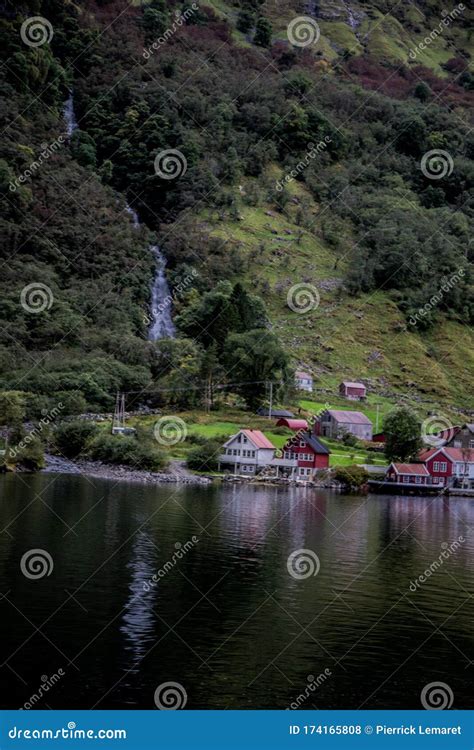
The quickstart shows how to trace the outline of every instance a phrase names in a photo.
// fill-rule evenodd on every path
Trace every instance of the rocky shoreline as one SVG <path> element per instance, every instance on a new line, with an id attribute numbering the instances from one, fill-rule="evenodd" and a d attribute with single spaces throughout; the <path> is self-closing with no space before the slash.
<path id="1" fill-rule="evenodd" d="M 171 472 L 154 472 L 136 469 L 121 465 L 116 466 L 99 462 L 80 459 L 73 461 L 49 454 L 45 456 L 46 466 L 41 473 L 57 473 L 83 475 L 104 479 L 118 480 L 151 484 L 197 484 L 202 485 L 211 483 L 212 479 L 208 477 L 195 475 L 173 464 Z"/>

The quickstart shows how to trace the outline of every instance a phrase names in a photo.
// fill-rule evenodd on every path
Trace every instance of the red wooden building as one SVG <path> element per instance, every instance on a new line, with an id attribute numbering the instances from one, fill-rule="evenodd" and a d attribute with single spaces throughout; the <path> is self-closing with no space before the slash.
<path id="1" fill-rule="evenodd" d="M 366 398 L 367 392 L 366 387 L 363 383 L 357 382 L 347 381 L 343 381 L 339 387 L 339 393 L 345 398 L 351 400 L 361 400 Z"/>
<path id="2" fill-rule="evenodd" d="M 297 469 L 296 473 L 301 477 L 310 477 L 316 470 L 323 469 L 327 469 L 329 465 L 330 450 L 312 434 L 306 432 L 289 439 L 283 449 L 284 458 L 288 460 L 296 460 L 297 464 Z"/>
<path id="3" fill-rule="evenodd" d="M 424 464 L 420 463 L 391 463 L 386 474 L 386 481 L 390 481 L 402 484 L 430 484 L 430 474 Z"/>

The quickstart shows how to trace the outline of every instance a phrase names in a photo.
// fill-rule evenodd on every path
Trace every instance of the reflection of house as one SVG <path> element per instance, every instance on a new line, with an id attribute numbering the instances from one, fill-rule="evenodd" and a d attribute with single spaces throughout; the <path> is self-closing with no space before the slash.
<path id="1" fill-rule="evenodd" d="M 462 426 L 454 426 L 439 433 L 437 437 L 442 440 L 445 447 L 461 448 L 474 449 L 474 424 L 465 424 Z"/>
<path id="2" fill-rule="evenodd" d="M 296 472 L 299 478 L 306 479 L 311 478 L 316 470 L 329 468 L 329 460 L 330 450 L 314 436 L 307 432 L 303 432 L 289 439 L 283 449 L 283 455 L 285 459 L 296 460 Z"/>
<path id="3" fill-rule="evenodd" d="M 271 410 L 267 407 L 261 406 L 257 411 L 257 415 L 272 418 L 290 418 L 295 417 L 293 413 L 289 411 L 280 409 L 271 409 Z"/>
<path id="4" fill-rule="evenodd" d="M 308 430 L 308 422 L 304 419 L 280 418 L 276 423 L 276 427 L 286 427 L 296 432 L 302 430 Z"/>
<path id="5" fill-rule="evenodd" d="M 392 463 L 388 468 L 385 479 L 388 481 L 404 484 L 421 484 L 425 485 L 430 483 L 430 476 L 428 471 L 424 464 L 420 463 Z"/>
<path id="6" fill-rule="evenodd" d="M 344 434 L 349 433 L 363 440 L 372 440 L 372 424 L 369 418 L 361 412 L 337 410 L 330 409 L 322 412 L 316 422 L 314 428 L 315 435 L 334 439 L 341 438 Z"/>
<path id="7" fill-rule="evenodd" d="M 255 474 L 260 469 L 269 464 L 273 458 L 275 453 L 275 447 L 260 430 L 241 429 L 237 434 L 232 436 L 224 445 L 223 452 L 218 458 L 219 470 L 221 466 L 233 469 L 234 473 Z"/>
<path id="8" fill-rule="evenodd" d="M 358 382 L 344 381 L 339 385 L 339 393 L 345 398 L 351 400 L 361 400 L 366 398 L 366 386 L 362 383 Z"/>
<path id="9" fill-rule="evenodd" d="M 313 388 L 313 380 L 312 375 L 306 372 L 302 371 L 295 371 L 295 382 L 297 389 L 305 391 L 312 392 Z"/>

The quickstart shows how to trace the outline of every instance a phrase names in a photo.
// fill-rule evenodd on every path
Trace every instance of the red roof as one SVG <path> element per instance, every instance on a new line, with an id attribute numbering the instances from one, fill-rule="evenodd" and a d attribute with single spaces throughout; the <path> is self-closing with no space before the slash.
<path id="1" fill-rule="evenodd" d="M 392 463 L 392 466 L 396 472 L 396 473 L 404 475 L 409 475 L 430 476 L 428 470 L 424 464 L 416 464 L 396 463 Z"/>
<path id="2" fill-rule="evenodd" d="M 425 462 L 427 461 L 437 454 L 441 454 L 453 462 L 474 462 L 474 449 L 468 449 L 448 447 L 440 447 L 427 450 L 419 454 L 419 460 Z"/>
<path id="3" fill-rule="evenodd" d="M 308 422 L 304 419 L 281 418 L 277 421 L 276 426 L 285 426 L 292 430 L 296 431 L 303 430 L 308 430 Z"/>
<path id="4" fill-rule="evenodd" d="M 451 460 L 461 462 L 474 462 L 474 449 L 470 448 L 468 449 L 448 447 L 442 449 L 443 453 L 448 456 Z"/>
<path id="5" fill-rule="evenodd" d="M 275 449 L 275 447 L 265 435 L 259 430 L 243 429 L 242 431 L 255 446 L 259 448 Z"/>

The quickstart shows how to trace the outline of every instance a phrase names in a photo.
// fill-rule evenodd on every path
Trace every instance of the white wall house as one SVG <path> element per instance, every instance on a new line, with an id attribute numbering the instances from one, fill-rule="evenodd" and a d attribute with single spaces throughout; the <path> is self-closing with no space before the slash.
<path id="1" fill-rule="evenodd" d="M 219 469 L 229 469 L 236 473 L 251 475 L 256 473 L 262 468 L 270 464 L 274 458 L 276 449 L 260 430 L 241 429 L 237 434 L 232 436 L 223 446 L 223 453 L 218 457 Z"/>
<path id="2" fill-rule="evenodd" d="M 295 381 L 296 387 L 300 390 L 312 392 L 313 388 L 313 379 L 312 375 L 306 372 L 302 371 L 295 371 Z"/>

